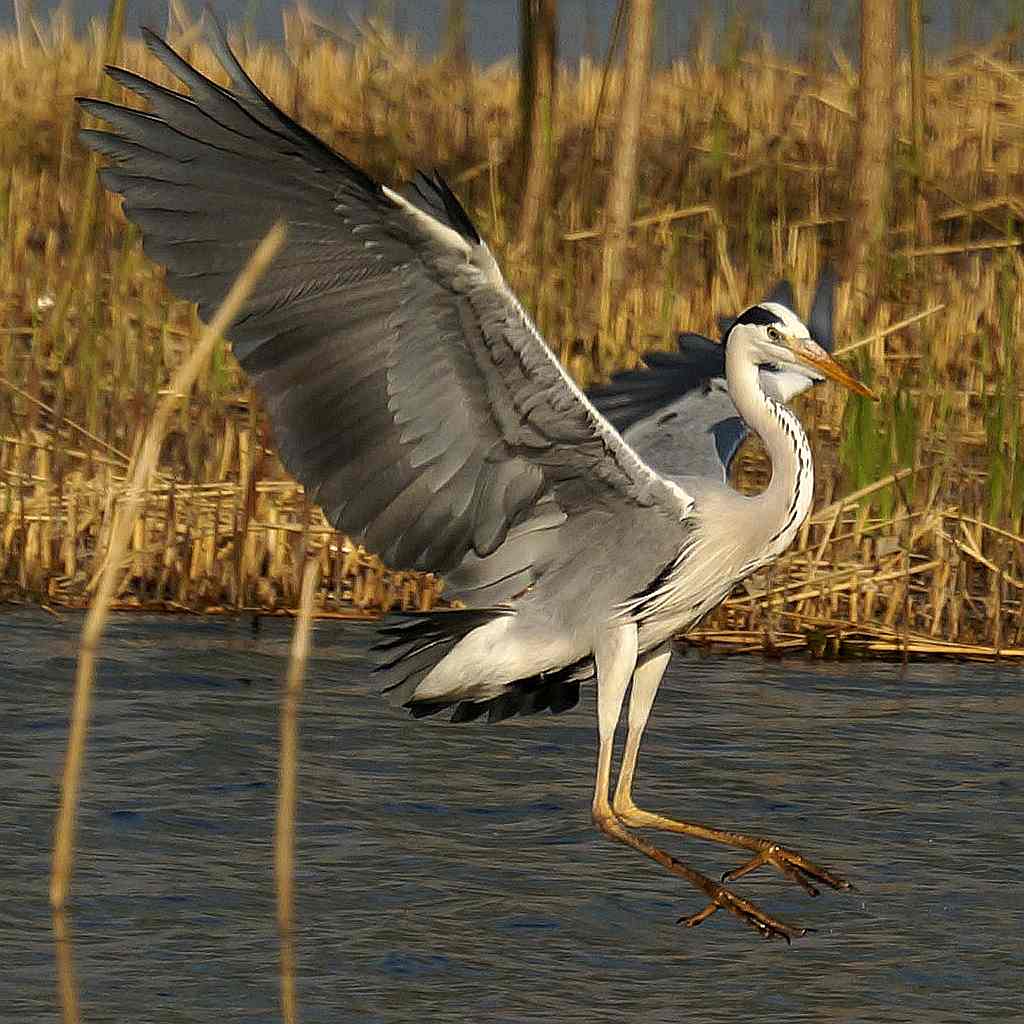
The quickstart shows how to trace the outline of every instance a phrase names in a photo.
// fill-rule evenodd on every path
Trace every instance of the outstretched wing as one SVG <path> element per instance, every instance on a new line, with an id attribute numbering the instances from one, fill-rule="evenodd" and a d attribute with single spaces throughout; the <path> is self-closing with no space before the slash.
<path id="1" fill-rule="evenodd" d="M 724 350 L 720 344 L 698 334 L 689 332 L 679 335 L 677 352 L 652 352 L 645 355 L 643 368 L 615 374 L 608 384 L 589 389 L 588 396 L 646 462 L 667 475 L 724 479 L 733 455 L 748 432 L 726 391 Z"/>
<path id="2" fill-rule="evenodd" d="M 624 433 L 640 421 L 660 412 L 683 395 L 701 390 L 712 379 L 725 379 L 725 353 L 721 345 L 698 334 L 687 332 L 679 335 L 677 352 L 650 351 L 643 356 L 644 367 L 615 374 L 608 383 L 590 388 L 586 394 L 615 428 Z"/>
<path id="3" fill-rule="evenodd" d="M 644 368 L 615 374 L 608 384 L 592 388 L 586 393 L 640 457 L 657 472 L 674 477 L 690 476 L 727 481 L 733 460 L 750 430 L 738 413 L 726 389 L 724 347 L 700 334 L 685 332 L 678 335 L 678 352 L 652 352 L 644 355 Z M 811 334 L 829 353 L 834 349 L 833 322 L 834 291 L 838 280 L 832 270 L 826 267 L 819 278 L 808 322 Z M 766 393 L 786 403 L 813 384 L 805 375 L 761 368 L 761 384 Z M 787 281 L 779 281 L 765 299 L 794 308 L 793 289 Z M 724 337 L 732 325 L 733 317 L 719 318 Z"/>
<path id="4" fill-rule="evenodd" d="M 334 523 L 395 566 L 448 573 L 465 560 L 491 563 L 511 535 L 512 553 L 496 559 L 512 587 L 536 575 L 538 553 L 551 550 L 536 539 L 582 513 L 646 510 L 662 524 L 680 524 L 692 504 L 689 495 L 648 468 L 569 379 L 505 284 L 494 259 L 456 198 L 440 178 L 420 175 L 402 192 L 383 187 L 281 112 L 247 77 L 217 25 L 211 43 L 232 84 L 225 89 L 200 74 L 151 31 L 144 34 L 150 50 L 192 92 L 189 98 L 119 68 L 107 69 L 115 80 L 148 101 L 148 114 L 92 99 L 79 101 L 112 130 L 82 132 L 85 143 L 111 159 L 102 181 L 125 198 L 125 214 L 142 228 L 146 254 L 167 267 L 170 288 L 199 304 L 200 316 L 210 317 L 263 234 L 280 218 L 288 224 L 288 241 L 228 332 L 241 365 L 253 376 L 263 397 L 283 461 Z M 499 585 L 487 591 L 491 599 L 509 598 Z M 651 559 L 670 558 L 655 544 Z M 668 529 L 666 551 L 679 539 Z"/>

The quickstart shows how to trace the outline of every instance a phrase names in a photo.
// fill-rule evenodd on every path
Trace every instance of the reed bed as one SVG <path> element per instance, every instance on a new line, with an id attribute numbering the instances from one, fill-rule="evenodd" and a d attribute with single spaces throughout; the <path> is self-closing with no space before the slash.
<path id="1" fill-rule="evenodd" d="M 816 449 L 818 509 L 792 550 L 768 572 L 743 585 L 692 638 L 735 648 L 915 656 L 922 653 L 1019 657 L 1024 647 L 1024 453 L 1021 449 L 1024 196 L 1024 69 L 1000 43 L 933 63 L 926 77 L 924 149 L 910 168 L 910 84 L 903 67 L 897 97 L 901 120 L 889 244 L 863 283 L 841 288 L 837 310 L 840 345 L 863 342 L 845 355 L 884 397 L 877 407 L 829 388 L 815 389 L 799 410 Z M 471 71 L 418 57 L 411 45 L 376 29 L 343 41 L 293 16 L 285 49 L 237 38 L 240 55 L 256 81 L 310 129 L 387 181 L 436 166 L 448 177 L 502 261 L 508 277 L 565 364 L 583 385 L 638 362 L 646 350 L 670 347 L 682 327 L 714 333 L 716 318 L 757 298 L 784 275 L 806 302 L 821 267 L 841 254 L 855 135 L 855 75 L 840 54 L 836 70 L 824 72 L 783 60 L 763 46 L 715 60 L 701 52 L 653 74 L 644 110 L 637 209 L 621 289 L 602 295 L 600 233 L 621 75 L 585 61 L 560 73 L 552 202 L 536 250 L 518 247 L 517 76 L 509 65 Z M 113 200 L 103 196 L 85 262 L 64 310 L 60 306 L 87 158 L 75 138 L 74 95 L 98 90 L 102 34 L 76 40 L 57 23 L 33 43 L 0 36 L 0 598 L 84 606 L 105 558 L 114 511 L 125 499 L 125 472 L 162 389 L 199 334 L 193 310 L 169 294 Z M 281 469 L 254 397 L 223 342 L 172 426 L 132 535 L 119 606 L 195 611 L 295 609 L 306 558 L 319 559 L 318 614 L 373 614 L 392 608 L 428 608 L 442 598 L 442 581 L 393 571 L 334 531 Z M 768 478 L 764 454 L 752 443 L 740 462 L 738 486 L 756 489 Z M 125 43 L 120 62 L 162 82 L 170 79 L 136 40 Z M 186 56 L 218 78 L 210 53 L 187 31 L 179 42 Z"/>
<path id="2" fill-rule="evenodd" d="M 288 480 L 257 480 L 251 469 L 239 479 L 184 485 L 172 479 L 153 483 L 147 488 L 129 543 L 128 564 L 115 601 L 116 608 L 211 614 L 230 611 L 289 612 L 297 606 L 302 569 L 307 557 L 320 563 L 319 613 L 355 617 L 394 610 L 428 610 L 438 602 L 442 583 L 431 575 L 389 570 L 378 558 L 330 528 L 319 509 L 308 504 L 300 486 Z M 86 607 L 104 563 L 114 516 L 128 498 L 124 474 L 106 465 L 95 477 L 70 476 L 59 490 L 40 485 L 0 516 L 0 600 L 39 602 L 45 606 Z M 49 448 L 40 444 L 36 457 L 44 459 Z"/>

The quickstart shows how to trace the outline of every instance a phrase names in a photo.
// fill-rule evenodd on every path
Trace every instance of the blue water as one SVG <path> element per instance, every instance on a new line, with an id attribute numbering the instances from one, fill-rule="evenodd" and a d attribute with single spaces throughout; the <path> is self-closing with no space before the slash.
<path id="1" fill-rule="evenodd" d="M 593 832 L 588 819 L 594 758 L 593 693 L 572 713 L 493 725 L 414 721 L 376 697 L 363 660 L 365 626 L 318 624 L 302 710 L 300 817 L 297 835 L 298 995 L 302 1022 L 485 1022 L 856 1021 L 1018 1021 L 1024 1019 L 1023 672 L 1014 667 L 848 664 L 688 656 L 675 658 L 658 699 L 641 762 L 637 802 L 654 810 L 770 835 L 851 878 L 857 891 L 812 898 L 766 870 L 736 883 L 736 890 L 782 918 L 819 930 L 790 946 L 765 940 L 721 912 L 693 931 L 674 923 L 704 903 L 686 884 Z M 267 619 L 257 637 L 243 620 L 119 616 L 104 643 L 81 809 L 79 849 L 69 921 L 85 1022 L 253 1022 L 279 1019 L 271 844 L 277 768 L 277 710 L 291 623 Z M 0 618 L 0 1020 L 23 1022 L 58 1020 L 47 873 L 80 617 L 18 612 Z M 664 846 L 715 876 L 743 859 L 726 848 L 664 835 Z"/>

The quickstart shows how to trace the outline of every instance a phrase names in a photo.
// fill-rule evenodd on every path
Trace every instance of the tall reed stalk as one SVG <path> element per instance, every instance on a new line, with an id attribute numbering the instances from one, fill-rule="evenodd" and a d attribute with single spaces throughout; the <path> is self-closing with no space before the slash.
<path id="1" fill-rule="evenodd" d="M 62 779 L 61 798 L 56 824 L 49 900 L 55 910 L 62 910 L 67 900 L 73 864 L 76 820 L 80 782 L 90 715 L 96 661 L 111 602 L 121 577 L 123 561 L 129 536 L 134 526 L 148 478 L 154 472 L 168 422 L 181 397 L 186 396 L 209 360 L 214 346 L 232 321 L 284 241 L 284 227 L 276 224 L 261 242 L 225 298 L 214 317 L 204 329 L 194 350 L 172 378 L 168 392 L 160 402 L 130 473 L 125 504 L 115 514 L 104 565 L 100 573 L 98 585 L 83 626 L 75 682 L 70 732 Z"/>
<path id="2" fill-rule="evenodd" d="M 281 707 L 280 728 L 280 765 L 275 837 L 275 883 L 277 891 L 277 920 L 281 949 L 280 964 L 282 1017 L 286 1024 L 294 1024 L 299 1019 L 295 981 L 294 869 L 295 826 L 298 786 L 298 715 L 306 664 L 309 654 L 314 606 L 320 565 L 316 558 L 308 558 L 303 571 L 298 612 L 294 627 L 288 668 Z"/>

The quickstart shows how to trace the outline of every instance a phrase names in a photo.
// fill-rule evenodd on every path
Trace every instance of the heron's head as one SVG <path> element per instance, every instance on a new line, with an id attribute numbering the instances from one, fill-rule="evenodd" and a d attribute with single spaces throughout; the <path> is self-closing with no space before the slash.
<path id="1" fill-rule="evenodd" d="M 725 338 L 726 348 L 738 346 L 746 357 L 759 368 L 761 382 L 766 392 L 784 402 L 813 384 L 827 378 L 836 381 L 855 393 L 872 398 L 876 397 L 866 386 L 842 366 L 812 338 L 808 328 L 792 310 L 780 303 L 764 302 L 747 309 L 734 320 Z"/>

